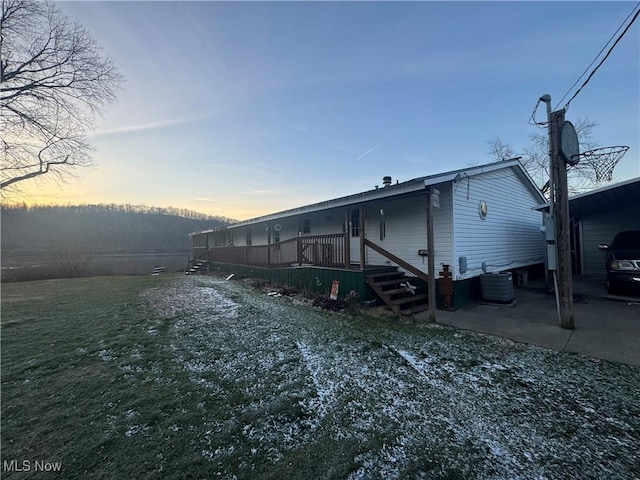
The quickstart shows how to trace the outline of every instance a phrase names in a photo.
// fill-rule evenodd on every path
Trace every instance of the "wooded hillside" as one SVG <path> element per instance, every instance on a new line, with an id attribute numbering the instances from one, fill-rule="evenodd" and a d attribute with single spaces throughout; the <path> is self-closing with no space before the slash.
<path id="1" fill-rule="evenodd" d="M 60 206 L 3 206 L 1 211 L 2 257 L 30 254 L 44 255 L 71 251 L 83 254 L 158 253 L 190 252 L 191 247 L 189 233 L 203 230 L 230 223 L 235 220 L 217 216 L 209 216 L 183 209 L 166 209 L 136 205 L 100 205 Z"/>

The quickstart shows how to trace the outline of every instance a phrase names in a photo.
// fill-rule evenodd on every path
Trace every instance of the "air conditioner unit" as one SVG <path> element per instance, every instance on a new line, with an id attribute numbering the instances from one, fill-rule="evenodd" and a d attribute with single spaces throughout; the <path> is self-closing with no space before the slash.
<path id="1" fill-rule="evenodd" d="M 505 303 L 511 303 L 515 298 L 514 293 L 512 272 L 503 272 L 501 273 L 489 273 L 480 275 L 482 295 L 483 300 L 488 302 Z"/>

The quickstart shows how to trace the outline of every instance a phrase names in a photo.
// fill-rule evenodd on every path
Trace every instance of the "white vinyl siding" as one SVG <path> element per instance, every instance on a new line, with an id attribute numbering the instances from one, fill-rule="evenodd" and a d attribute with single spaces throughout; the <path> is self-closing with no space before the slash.
<path id="1" fill-rule="evenodd" d="M 442 270 L 442 266 L 446 264 L 451 266 L 453 261 L 453 236 L 454 232 L 453 225 L 453 220 L 452 183 L 435 185 L 440 192 L 440 208 L 433 208 L 434 220 L 434 229 L 435 271 L 437 277 L 438 272 Z"/>
<path id="2" fill-rule="evenodd" d="M 469 176 L 464 175 L 456 184 L 449 180 L 434 186 L 440 190 L 440 208 L 434 208 L 434 263 L 437 274 L 444 264 L 450 265 L 455 280 L 476 277 L 482 273 L 482 263 L 486 263 L 488 272 L 508 270 L 544 262 L 544 237 L 540 232 L 542 214 L 534 209 L 541 199 L 516 166 L 505 166 Z M 365 229 L 366 238 L 422 271 L 427 272 L 427 257 L 419 255 L 419 250 L 427 249 L 427 188 L 398 196 L 379 197 L 365 202 L 364 215 L 361 222 Z M 281 243 L 301 234 L 304 220 L 309 220 L 311 232 L 303 236 L 343 233 L 345 219 L 351 210 L 360 208 L 359 203 L 354 203 L 306 213 L 289 215 L 279 218 L 272 216 L 264 221 L 230 228 L 236 245 L 245 244 L 247 227 L 252 229 L 252 242 L 254 246 L 267 244 L 268 226 L 272 232 L 276 224 L 281 225 L 280 236 Z M 367 247 L 365 260 L 368 265 L 392 265 L 391 261 Z M 488 210 L 485 220 L 480 217 L 478 210 L 481 199 L 486 202 Z M 459 273 L 459 259 L 462 255 L 467 258 L 467 273 Z M 357 255 L 351 255 L 351 261 L 356 262 L 360 256 L 356 239 L 349 239 Z M 384 239 L 380 238 L 380 223 L 384 221 Z"/>
<path id="3" fill-rule="evenodd" d="M 426 198 L 423 194 L 406 198 L 390 200 L 367 206 L 365 217 L 365 235 L 368 240 L 379 245 L 401 259 L 426 272 L 426 263 L 422 265 L 422 259 L 418 254 L 418 250 L 426 248 Z M 388 259 L 377 252 L 367 248 L 367 263 L 373 265 L 396 265 Z M 382 243 L 379 239 L 379 221 L 385 221 L 385 238 Z M 379 214 L 382 208 L 384 215 Z"/>
<path id="4" fill-rule="evenodd" d="M 298 219 L 295 217 L 288 217 L 280 219 L 267 222 L 271 229 L 275 229 L 279 224 L 280 228 L 280 240 L 281 242 L 298 236 Z M 267 244 L 266 239 L 263 244 Z M 273 234 L 272 236 L 272 242 L 273 240 Z"/>
<path id="5" fill-rule="evenodd" d="M 582 220 L 582 237 L 580 242 L 582 251 L 582 274 L 588 276 L 595 276 L 604 280 L 606 276 L 605 265 L 605 252 L 598 250 L 598 244 L 610 244 L 613 239 L 614 235 L 620 231 L 631 230 L 640 230 L 640 219 L 637 206 L 628 206 L 628 207 L 610 210 L 604 213 L 590 215 L 589 217 Z"/>
<path id="6" fill-rule="evenodd" d="M 280 240 L 281 242 L 295 238 L 300 234 L 304 236 L 313 235 L 321 235 L 342 233 L 345 216 L 344 209 L 334 209 L 325 211 L 311 213 L 302 217 L 292 216 L 261 223 L 257 223 L 237 227 L 229 229 L 234 234 L 234 245 L 239 246 L 244 246 L 245 242 L 247 229 L 251 229 L 252 246 L 266 245 L 268 240 L 268 232 L 267 228 L 271 228 L 271 241 L 273 244 L 276 225 L 280 225 Z M 303 233 L 303 227 L 305 219 L 309 221 L 310 229 L 310 233 Z"/>
<path id="7" fill-rule="evenodd" d="M 263 245 L 267 243 L 268 233 L 265 225 L 261 224 L 257 224 L 249 227 L 251 230 L 251 235 L 252 245 Z"/>
<path id="8" fill-rule="evenodd" d="M 253 245 L 268 245 L 269 233 L 267 227 L 271 230 L 270 235 L 271 243 L 274 243 L 276 234 L 275 228 L 279 225 L 280 229 L 279 233 L 281 242 L 298 236 L 298 226 L 299 228 L 298 218 L 294 217 L 287 217 L 262 223 L 263 228 L 259 228 L 260 234 L 259 239 L 255 237 Z M 258 229 L 258 224 L 253 227 Z"/>
<path id="9" fill-rule="evenodd" d="M 306 215 L 301 218 L 310 220 L 310 233 L 307 234 L 303 233 L 303 236 L 312 235 L 310 236 L 343 233 L 343 225 L 345 221 L 345 208 L 316 212 Z M 300 223 L 300 230 L 302 233 L 302 220 Z"/>
<path id="10" fill-rule="evenodd" d="M 422 271 L 427 272 L 427 257 L 419 256 L 418 251 L 427 248 L 427 229 L 426 225 L 427 217 L 427 194 L 423 194 L 367 205 L 366 220 L 366 238 L 373 242 Z M 434 208 L 434 227 L 435 261 L 436 272 L 440 270 L 442 264 L 451 262 L 451 230 L 450 209 L 451 203 L 450 188 L 446 184 L 440 186 L 440 208 Z M 385 257 L 371 249 L 367 249 L 367 263 L 373 265 L 396 265 Z M 381 221 L 385 221 L 385 236 L 384 241 L 380 242 L 379 233 L 379 225 Z M 380 209 L 384 210 L 384 215 L 380 215 Z"/>
<path id="11" fill-rule="evenodd" d="M 544 239 L 540 232 L 541 213 L 531 209 L 539 205 L 536 198 L 515 173 L 513 167 L 463 178 L 454 185 L 454 245 L 455 256 L 452 269 L 455 279 L 471 278 L 483 274 L 482 263 L 486 263 L 488 272 L 496 272 L 544 262 Z M 467 272 L 463 274 L 459 272 L 459 259 L 462 255 L 467 258 Z M 481 199 L 486 202 L 488 211 L 485 220 L 479 214 L 479 206 Z"/>

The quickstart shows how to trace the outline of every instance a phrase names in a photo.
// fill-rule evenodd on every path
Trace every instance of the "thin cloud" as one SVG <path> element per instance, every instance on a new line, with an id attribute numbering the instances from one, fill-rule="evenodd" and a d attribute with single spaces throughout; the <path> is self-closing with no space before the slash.
<path id="1" fill-rule="evenodd" d="M 257 190 L 252 190 L 240 192 L 239 193 L 243 195 L 271 195 L 284 193 L 286 191 L 283 189 L 255 189 Z"/>
<path id="2" fill-rule="evenodd" d="M 218 163 L 207 163 L 206 166 L 207 167 L 230 169 L 241 170 L 248 172 L 252 172 L 261 175 L 266 175 L 268 172 L 263 169 L 258 168 L 244 165 L 238 165 Z"/>
<path id="3" fill-rule="evenodd" d="M 125 125 L 112 128 L 103 129 L 96 131 L 93 135 L 97 137 L 100 136 L 106 136 L 122 134 L 159 129 L 165 128 L 177 125 L 192 123 L 209 117 L 205 115 L 200 115 L 198 116 L 188 117 L 184 118 L 170 119 L 147 123 L 143 123 L 132 125 Z"/>

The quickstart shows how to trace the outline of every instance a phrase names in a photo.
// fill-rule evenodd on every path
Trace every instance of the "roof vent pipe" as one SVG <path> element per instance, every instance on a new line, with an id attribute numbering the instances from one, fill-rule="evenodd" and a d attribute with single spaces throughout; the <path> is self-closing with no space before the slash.
<path id="1" fill-rule="evenodd" d="M 392 180 L 391 176 L 387 176 L 383 177 L 383 183 L 384 187 L 387 187 L 391 185 Z"/>

